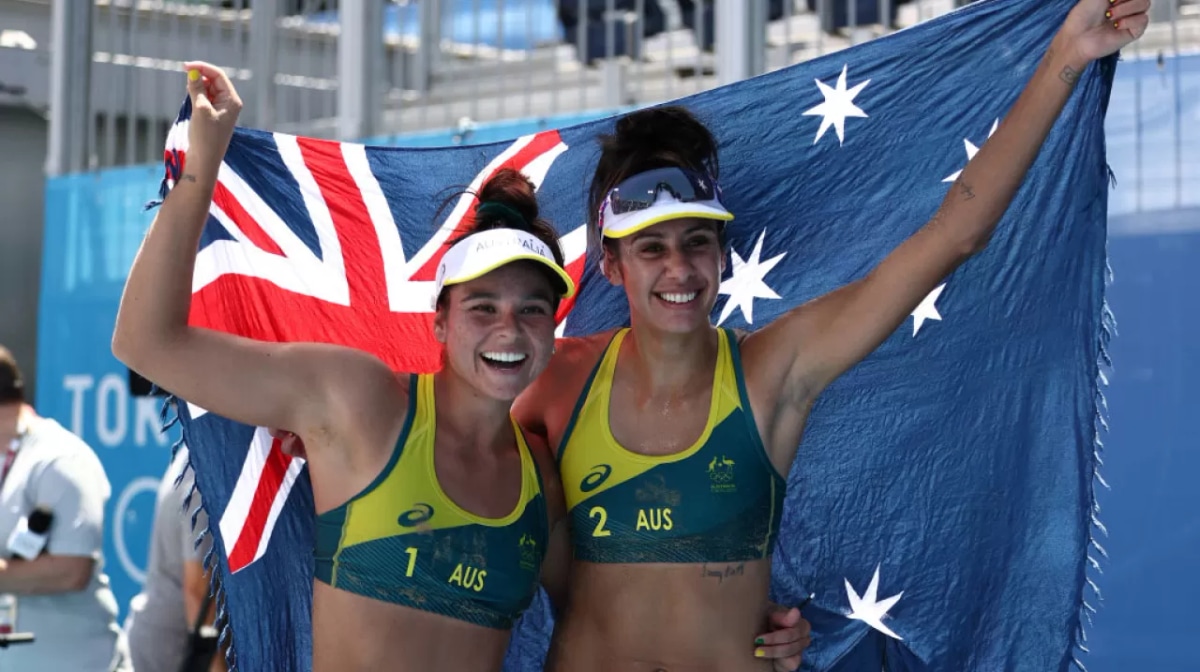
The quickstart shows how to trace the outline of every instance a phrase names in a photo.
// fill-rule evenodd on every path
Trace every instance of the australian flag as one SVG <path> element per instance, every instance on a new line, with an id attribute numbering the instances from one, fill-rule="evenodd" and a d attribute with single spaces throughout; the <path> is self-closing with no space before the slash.
<path id="1" fill-rule="evenodd" d="M 1105 303 L 1107 172 L 1103 123 L 1116 57 L 1089 66 L 987 249 L 945 279 L 880 348 L 830 387 L 815 406 L 791 473 L 782 533 L 774 559 L 773 600 L 786 605 L 816 593 L 804 613 L 816 632 L 804 669 L 918 671 L 1064 670 L 1083 659 L 1102 549 L 1096 497 L 1109 314 Z M 1071 0 L 984 0 L 918 26 L 759 77 L 682 99 L 719 137 L 723 194 L 737 218 L 730 226 L 730 263 L 712 319 L 723 326 L 754 330 L 802 303 L 862 276 L 931 217 L 954 179 L 1001 121 L 1032 74 L 1071 5 Z M 398 370 L 429 371 L 437 366 L 429 301 L 438 260 L 448 239 L 471 223 L 469 196 L 439 214 L 438 208 L 455 187 L 478 186 L 502 165 L 519 168 L 536 184 L 544 213 L 557 226 L 580 294 L 560 312 L 561 336 L 585 334 L 627 323 L 625 300 L 585 253 L 585 190 L 599 153 L 595 136 L 612 128 L 612 118 L 491 144 L 430 149 L 384 148 L 238 128 L 225 159 L 195 269 L 191 323 L 266 340 L 340 343 L 373 352 Z M 310 669 L 313 502 L 304 463 L 283 454 L 264 429 L 240 425 L 179 400 L 177 406 L 214 536 L 216 561 L 238 669 Z M 539 671 L 553 623 L 543 594 L 517 626 L 505 666 L 510 671 Z M 187 105 L 168 140 L 166 191 L 186 156 Z"/>

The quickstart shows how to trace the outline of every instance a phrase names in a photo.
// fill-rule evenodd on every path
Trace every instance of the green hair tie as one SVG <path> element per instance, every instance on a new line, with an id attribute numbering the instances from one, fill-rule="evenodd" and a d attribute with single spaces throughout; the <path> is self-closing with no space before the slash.
<path id="1" fill-rule="evenodd" d="M 477 217 L 483 215 L 490 215 L 500 219 L 507 220 L 527 226 L 529 226 L 528 220 L 519 212 L 515 209 L 503 203 L 495 201 L 485 201 L 480 203 L 476 210 Z"/>

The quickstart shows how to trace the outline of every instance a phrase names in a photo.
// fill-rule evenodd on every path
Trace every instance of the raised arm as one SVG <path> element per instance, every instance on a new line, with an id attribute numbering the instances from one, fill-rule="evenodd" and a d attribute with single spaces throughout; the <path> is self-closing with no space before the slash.
<path id="1" fill-rule="evenodd" d="M 159 211 L 131 268 L 118 313 L 111 347 L 116 357 L 146 378 L 190 402 L 231 419 L 258 426 L 285 427 L 298 433 L 327 432 L 330 415 L 357 397 L 388 397 L 378 392 L 395 387 L 390 370 L 374 356 L 351 349 L 317 344 L 282 344 L 262 342 L 188 325 L 192 278 L 197 251 L 221 164 L 242 104 L 230 80 L 222 71 L 205 63 L 188 63 L 188 89 L 193 109 L 189 132 L 189 147 L 184 171 Z"/>
<path id="2" fill-rule="evenodd" d="M 1113 53 L 1143 34 L 1148 23 L 1149 0 L 1120 0 L 1113 6 L 1106 0 L 1080 0 L 1068 15 L 1024 90 L 990 139 L 964 169 L 929 222 L 884 258 L 866 277 L 799 307 L 747 339 L 747 360 L 753 356 L 765 398 L 784 400 L 802 417 L 817 395 L 831 382 L 878 347 L 949 273 L 985 247 L 1039 152 L 1081 74 L 1090 62 Z M 779 444 L 795 446 L 791 436 L 780 437 Z M 781 433 L 798 437 L 799 427 Z"/>

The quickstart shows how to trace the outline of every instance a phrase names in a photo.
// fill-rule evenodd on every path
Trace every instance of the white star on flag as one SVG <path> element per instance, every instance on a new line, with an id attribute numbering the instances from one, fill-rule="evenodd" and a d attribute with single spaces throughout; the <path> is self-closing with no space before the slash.
<path id="1" fill-rule="evenodd" d="M 969 139 L 964 139 L 968 163 L 973 159 L 979 150 Z M 942 182 L 953 182 L 963 171 L 960 169 L 942 180 Z M 988 134 L 989 139 L 998 128 L 998 119 L 996 119 Z"/>
<path id="2" fill-rule="evenodd" d="M 915 337 L 923 323 L 926 319 L 942 321 L 942 317 L 938 311 L 935 303 L 946 286 L 946 282 L 937 287 L 924 298 L 918 306 L 911 314 L 914 319 L 913 326 L 913 336 Z"/>
<path id="3" fill-rule="evenodd" d="M 871 80 L 866 80 L 847 90 L 846 85 L 847 68 L 845 64 L 834 89 L 819 80 L 814 80 L 825 98 L 824 102 L 804 112 L 804 116 L 814 116 L 819 115 L 823 117 L 818 131 L 812 144 L 816 144 L 831 125 L 835 127 L 840 145 L 844 140 L 845 118 L 850 117 L 867 117 L 867 114 L 852 102 L 857 95 Z"/>
<path id="4" fill-rule="evenodd" d="M 732 276 L 720 284 L 719 293 L 729 295 L 717 324 L 720 326 L 732 313 L 735 307 L 740 307 L 747 323 L 752 323 L 753 302 L 755 298 L 781 299 L 764 281 L 765 276 L 787 253 L 782 253 L 766 261 L 760 261 L 765 234 L 765 228 L 760 235 L 748 259 L 744 261 L 736 251 L 731 250 L 732 264 Z"/>
<path id="5" fill-rule="evenodd" d="M 860 620 L 875 629 L 898 640 L 903 639 L 881 623 L 883 618 L 887 615 L 887 611 L 899 601 L 904 591 L 881 601 L 877 601 L 877 596 L 879 577 L 879 566 L 877 565 L 874 575 L 867 589 L 861 597 L 856 594 L 848 579 L 844 579 L 851 611 L 846 616 L 851 619 Z"/>

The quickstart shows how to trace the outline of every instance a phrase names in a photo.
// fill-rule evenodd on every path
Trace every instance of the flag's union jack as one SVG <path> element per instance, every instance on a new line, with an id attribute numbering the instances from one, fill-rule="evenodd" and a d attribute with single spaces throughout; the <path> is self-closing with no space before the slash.
<path id="1" fill-rule="evenodd" d="M 399 371 L 429 371 L 437 368 L 439 347 L 432 337 L 431 295 L 437 266 L 450 241 L 473 224 L 473 194 L 501 167 L 517 168 L 539 188 L 555 162 L 568 148 L 554 129 L 516 139 L 468 180 L 428 185 L 420 174 L 408 177 L 428 188 L 397 193 L 383 187 L 377 173 L 391 149 L 240 129 L 222 164 L 194 270 L 191 324 L 267 341 L 336 343 L 372 352 Z M 273 527 L 302 468 L 302 460 L 285 454 L 264 428 L 257 428 L 220 524 L 232 573 L 240 570 L 264 555 Z M 167 188 L 172 187 L 186 161 L 190 103 L 186 103 L 168 137 L 165 156 Z M 561 238 L 568 271 L 578 284 L 582 278 L 586 237 L 580 225 Z M 466 186 L 442 222 L 433 222 L 436 189 Z M 574 298 L 562 302 L 558 316 L 560 324 L 574 304 Z M 194 421 L 206 412 L 192 405 L 189 414 Z M 237 308 L 231 310 L 230 297 L 239 297 Z"/>

